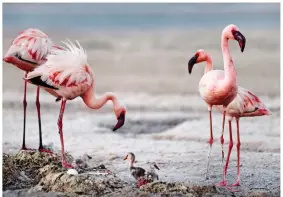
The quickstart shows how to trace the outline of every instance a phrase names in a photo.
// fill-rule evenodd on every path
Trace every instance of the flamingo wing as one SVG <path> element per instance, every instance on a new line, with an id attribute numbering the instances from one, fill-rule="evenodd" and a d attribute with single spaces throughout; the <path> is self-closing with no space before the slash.
<path id="1" fill-rule="evenodd" d="M 46 56 L 49 54 L 53 44 L 51 40 L 46 34 L 39 30 L 30 28 L 30 29 L 25 30 L 18 35 L 12 42 L 12 44 L 9 49 L 5 56 L 6 57 L 13 57 L 15 56 L 24 61 L 29 62 L 27 63 L 39 64 L 43 63 L 46 59 Z"/>
<path id="2" fill-rule="evenodd" d="M 87 61 L 87 57 L 85 52 L 78 42 L 79 47 L 76 46 L 70 42 L 71 43 L 65 43 L 68 48 L 61 47 L 52 49 L 51 54 L 47 56 L 47 61 L 45 63 L 28 74 L 27 78 L 31 83 L 45 87 L 53 89 L 69 88 L 70 87 L 78 86 L 82 84 L 89 86 L 91 86 L 93 80 L 92 76 L 92 72 L 88 65 Z"/>
<path id="3" fill-rule="evenodd" d="M 250 91 L 244 88 L 239 86 L 238 89 L 238 94 L 235 101 L 239 102 L 238 103 L 239 106 L 240 104 L 241 111 L 241 115 L 242 117 L 247 116 L 252 116 L 269 115 L 271 114 L 270 110 L 266 107 L 264 103 L 254 94 Z M 237 101 L 238 99 L 240 101 Z"/>
<path id="4" fill-rule="evenodd" d="M 238 86 L 238 91 L 237 95 L 233 101 L 227 106 L 227 113 L 232 116 L 242 117 L 255 116 L 270 115 L 271 113 L 270 111 L 260 99 L 254 94 L 250 91 L 242 87 Z M 214 107 L 218 109 L 218 111 L 223 112 L 223 106 L 218 105 L 220 106 L 216 106 Z"/>

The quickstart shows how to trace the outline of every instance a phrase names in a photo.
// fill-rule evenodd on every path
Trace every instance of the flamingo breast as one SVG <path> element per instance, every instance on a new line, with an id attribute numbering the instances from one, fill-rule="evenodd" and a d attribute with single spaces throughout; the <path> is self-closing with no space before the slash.
<path id="1" fill-rule="evenodd" d="M 202 98 L 207 104 L 214 105 L 222 105 L 226 103 L 227 101 L 228 105 L 234 98 L 237 92 L 237 87 L 235 88 L 233 87 L 229 90 L 222 88 L 221 84 L 223 81 L 225 77 L 224 71 L 220 70 L 213 70 L 211 71 L 206 73 L 201 79 L 199 83 L 199 91 Z"/>

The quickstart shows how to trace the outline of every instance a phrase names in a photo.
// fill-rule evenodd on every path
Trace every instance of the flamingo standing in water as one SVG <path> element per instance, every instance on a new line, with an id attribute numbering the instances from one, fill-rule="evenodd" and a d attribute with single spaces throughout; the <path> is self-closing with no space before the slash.
<path id="1" fill-rule="evenodd" d="M 50 55 L 48 55 L 46 63 L 35 69 L 35 70 L 27 74 L 26 80 L 31 83 L 52 90 L 62 97 L 61 107 L 58 121 L 58 125 L 62 151 L 62 166 L 66 168 L 73 168 L 65 159 L 63 131 L 63 115 L 66 103 L 67 100 L 71 100 L 79 96 L 83 99 L 84 103 L 90 108 L 95 109 L 100 109 L 110 99 L 113 103 L 113 108 L 118 121 L 113 130 L 114 131 L 123 126 L 125 120 L 126 108 L 120 104 L 116 97 L 113 93 L 106 93 L 100 98 L 96 97 L 94 89 L 95 85 L 94 80 L 94 76 L 92 70 L 88 64 L 87 59 L 87 54 L 77 41 L 77 46 L 71 42 L 65 43 L 66 47 L 62 47 L 64 50 L 57 49 L 53 49 Z"/>
<path id="2" fill-rule="evenodd" d="M 38 29 L 33 28 L 29 28 L 19 33 L 18 36 L 14 39 L 3 60 L 4 61 L 13 65 L 24 71 L 25 71 L 25 77 L 28 75 L 26 74 L 42 64 L 46 61 L 46 56 L 49 54 L 52 47 L 57 47 L 52 42 L 50 38 L 44 33 Z M 38 116 L 39 132 L 39 152 L 47 152 L 51 153 L 51 151 L 43 147 L 42 140 L 41 118 L 40 113 L 39 91 L 39 87 L 37 87 L 36 100 L 36 104 Z M 22 150 L 29 150 L 26 146 L 25 140 L 26 128 L 26 109 L 27 105 L 26 98 L 26 93 L 27 83 L 28 82 L 24 81 L 24 95 L 23 102 L 24 112 L 23 133 Z M 56 96 L 58 101 L 59 97 L 53 91 L 49 91 L 52 95 Z"/>
<path id="3" fill-rule="evenodd" d="M 244 36 L 240 33 L 239 29 L 236 25 L 230 24 L 223 29 L 221 39 L 221 45 L 223 57 L 224 65 L 224 72 L 221 70 L 216 70 L 206 71 L 199 83 L 199 91 L 202 98 L 208 105 L 209 116 L 210 120 L 210 137 L 209 142 L 210 146 L 208 154 L 208 159 L 209 159 L 213 142 L 212 121 L 212 117 L 211 110 L 214 105 L 222 105 L 223 107 L 222 129 L 222 133 L 220 138 L 222 150 L 222 164 L 223 166 L 224 155 L 223 146 L 224 142 L 224 138 L 223 138 L 225 122 L 226 109 L 229 104 L 233 101 L 237 94 L 238 90 L 237 82 L 236 77 L 236 72 L 232 58 L 230 52 L 228 45 L 228 41 L 229 39 L 238 41 L 240 47 L 242 52 L 244 51 L 246 40 Z M 198 57 L 194 57 L 194 59 L 191 59 L 188 63 L 188 68 L 190 75 L 192 70 L 192 62 Z M 223 179 L 218 185 L 223 185 L 225 181 L 223 173 Z"/>
<path id="4" fill-rule="evenodd" d="M 259 98 L 250 91 L 239 86 L 238 87 L 238 91 L 237 95 L 233 101 L 228 105 L 226 109 L 228 117 L 229 127 L 229 135 L 230 139 L 227 158 L 224 170 L 224 175 L 225 179 L 223 181 L 223 185 L 226 185 L 226 178 L 227 172 L 231 151 L 233 146 L 232 129 L 231 123 L 234 117 L 236 119 L 237 129 L 237 179 L 235 183 L 230 186 L 239 186 L 240 184 L 240 136 L 239 121 L 240 117 L 251 117 L 258 116 L 271 115 L 270 111 Z M 206 61 L 205 73 L 212 71 L 213 67 L 212 60 L 209 54 L 204 51 L 205 50 L 200 49 L 194 55 L 189 62 L 189 70 L 192 70 L 194 64 L 199 63 Z M 219 105 L 214 106 L 218 111 L 223 112 L 224 110 L 223 106 Z M 225 72 L 220 70 L 219 73 L 222 72 L 223 77 Z"/>

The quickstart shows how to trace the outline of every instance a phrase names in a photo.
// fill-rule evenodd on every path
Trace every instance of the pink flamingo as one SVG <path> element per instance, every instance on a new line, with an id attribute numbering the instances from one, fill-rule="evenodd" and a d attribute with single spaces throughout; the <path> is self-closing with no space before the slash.
<path id="1" fill-rule="evenodd" d="M 19 33 L 17 37 L 14 39 L 3 60 L 4 61 L 13 65 L 24 71 L 25 71 L 25 77 L 28 75 L 26 74 L 42 64 L 46 61 L 46 56 L 49 54 L 52 47 L 58 47 L 53 45 L 52 41 L 49 39 L 47 35 L 38 29 L 30 28 Z M 39 151 L 44 152 L 53 153 L 49 150 L 44 148 L 42 142 L 41 116 L 40 115 L 39 88 L 38 86 L 36 96 L 36 104 L 38 116 L 39 132 Z M 28 82 L 24 81 L 24 95 L 23 102 L 24 112 L 23 133 L 22 150 L 27 150 L 25 141 L 26 127 L 26 109 L 27 105 L 26 98 L 26 93 L 27 83 Z M 57 99 L 61 99 L 53 91 L 47 91 L 58 98 Z"/>
<path id="2" fill-rule="evenodd" d="M 118 121 L 113 130 L 114 131 L 123 126 L 125 120 L 126 108 L 120 104 L 116 97 L 113 93 L 106 93 L 100 98 L 96 98 L 94 87 L 95 87 L 94 76 L 92 70 L 88 65 L 86 53 L 77 40 L 78 47 L 70 42 L 68 43 L 64 43 L 67 47 L 61 47 L 65 50 L 53 49 L 51 54 L 47 56 L 47 62 L 28 74 L 26 78 L 30 83 L 53 90 L 62 98 L 61 108 L 58 120 L 58 125 L 62 151 L 62 166 L 66 168 L 73 168 L 65 159 L 64 145 L 63 132 L 62 128 L 63 126 L 63 115 L 66 103 L 67 100 L 71 100 L 79 96 L 83 99 L 84 103 L 91 109 L 100 109 L 110 99 L 113 103 L 113 108 Z"/>
<path id="3" fill-rule="evenodd" d="M 226 109 L 229 104 L 233 101 L 237 94 L 238 89 L 236 77 L 236 72 L 232 58 L 230 52 L 228 45 L 228 41 L 229 39 L 238 41 L 240 47 L 242 52 L 244 51 L 246 40 L 244 36 L 240 33 L 239 29 L 236 25 L 230 24 L 223 29 L 221 39 L 221 45 L 223 57 L 224 65 L 224 72 L 221 70 L 212 70 L 210 71 L 206 70 L 204 74 L 199 83 L 199 91 L 202 98 L 208 105 L 209 116 L 210 120 L 210 137 L 209 142 L 210 146 L 208 154 L 208 159 L 209 161 L 212 146 L 213 142 L 212 123 L 212 117 L 211 110 L 214 105 L 222 105 L 223 107 L 222 129 L 222 133 L 220 138 L 222 150 L 222 164 L 223 166 L 224 155 L 223 146 L 224 140 L 223 136 L 224 132 L 225 121 Z M 194 56 L 188 63 L 188 68 L 190 75 L 192 70 L 193 65 L 198 57 Z M 221 185 L 225 184 L 225 179 L 223 173 L 223 180 L 217 185 Z M 207 164 L 208 167 L 208 161 Z"/>
<path id="4" fill-rule="evenodd" d="M 239 186 L 240 184 L 240 136 L 239 121 L 240 117 L 253 117 L 258 116 L 271 115 L 270 111 L 259 98 L 250 91 L 239 86 L 238 87 L 238 91 L 237 95 L 233 101 L 228 105 L 226 109 L 228 117 L 229 127 L 229 134 L 230 140 L 229 144 L 228 153 L 225 166 L 224 171 L 225 180 L 223 181 L 223 185 L 226 185 L 226 178 L 229 161 L 231 152 L 233 145 L 232 130 L 231 123 L 234 117 L 236 119 L 237 129 L 237 179 L 235 183 L 230 186 Z M 212 71 L 213 69 L 212 61 L 210 55 L 203 50 L 199 49 L 195 54 L 190 61 L 190 65 L 191 69 L 195 63 L 200 63 L 206 61 L 205 73 Z M 219 111 L 223 113 L 224 109 L 222 105 L 215 105 L 214 107 Z M 225 73 L 222 70 L 223 77 Z"/>

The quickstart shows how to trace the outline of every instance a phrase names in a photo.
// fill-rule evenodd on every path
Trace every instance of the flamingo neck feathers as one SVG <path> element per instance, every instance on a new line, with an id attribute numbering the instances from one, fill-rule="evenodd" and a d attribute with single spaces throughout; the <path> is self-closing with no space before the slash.
<path id="1" fill-rule="evenodd" d="M 227 86 L 231 87 L 231 84 L 233 87 L 236 83 L 237 85 L 236 79 L 237 75 L 236 74 L 236 69 L 235 69 L 231 54 L 228 46 L 228 39 L 225 32 L 223 32 L 221 38 L 221 45 L 223 57 L 224 67 L 225 78 L 224 79 L 224 85 Z"/>
<path id="2" fill-rule="evenodd" d="M 210 56 L 208 55 L 206 55 L 206 61 L 205 59 L 206 63 L 205 69 L 204 73 L 206 73 L 212 70 L 213 70 L 212 60 Z"/>
<path id="3" fill-rule="evenodd" d="M 98 99 L 96 96 L 93 85 L 87 90 L 87 92 L 81 96 L 84 102 L 89 108 L 94 109 L 99 109 L 106 104 L 107 101 L 110 100 L 114 103 L 113 104 L 114 109 L 118 108 L 119 104 L 119 103 L 116 97 L 113 93 L 106 93 L 100 97 Z"/>

